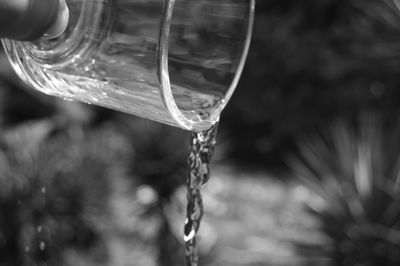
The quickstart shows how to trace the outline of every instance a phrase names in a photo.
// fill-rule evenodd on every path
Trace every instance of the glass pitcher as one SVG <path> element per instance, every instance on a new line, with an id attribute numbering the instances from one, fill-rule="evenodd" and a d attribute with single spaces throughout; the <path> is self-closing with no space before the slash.
<path id="1" fill-rule="evenodd" d="M 249 47 L 254 15 L 254 0 L 66 0 L 70 15 L 68 24 L 63 34 L 55 38 L 41 38 L 32 42 L 15 41 L 6 39 L 1 40 L 7 55 L 13 67 L 22 79 L 44 93 L 61 97 L 65 99 L 81 101 L 114 109 L 182 128 L 187 130 L 200 131 L 206 130 L 218 120 L 221 112 L 231 96 L 238 82 Z"/>

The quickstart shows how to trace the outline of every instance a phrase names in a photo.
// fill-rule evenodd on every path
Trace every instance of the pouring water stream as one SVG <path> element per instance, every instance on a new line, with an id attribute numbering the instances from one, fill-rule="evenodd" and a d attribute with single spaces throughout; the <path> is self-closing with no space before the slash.
<path id="1" fill-rule="evenodd" d="M 209 129 L 199 133 L 193 132 L 191 136 L 190 151 L 188 159 L 188 164 L 190 168 L 190 173 L 187 179 L 187 210 L 184 231 L 184 235 L 186 258 L 186 266 L 198 266 L 198 259 L 196 243 L 196 235 L 198 231 L 203 214 L 203 204 L 201 192 L 201 188 L 210 179 L 210 163 L 214 150 L 218 126 L 218 122 L 211 127 Z"/>

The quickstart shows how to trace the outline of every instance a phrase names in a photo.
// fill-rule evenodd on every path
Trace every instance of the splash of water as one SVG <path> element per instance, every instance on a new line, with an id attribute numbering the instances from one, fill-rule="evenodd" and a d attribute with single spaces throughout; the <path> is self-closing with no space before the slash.
<path id="1" fill-rule="evenodd" d="M 210 170 L 209 166 L 216 142 L 216 138 L 218 123 L 216 123 L 209 129 L 200 133 L 192 132 L 191 139 L 190 153 L 188 158 L 188 162 L 190 169 L 190 174 L 187 180 L 187 211 L 184 229 L 184 236 L 186 256 L 186 262 L 187 266 L 198 266 L 198 258 L 196 244 L 196 235 L 198 231 L 203 213 L 203 205 L 201 191 L 202 186 L 209 180 L 210 174 Z"/>

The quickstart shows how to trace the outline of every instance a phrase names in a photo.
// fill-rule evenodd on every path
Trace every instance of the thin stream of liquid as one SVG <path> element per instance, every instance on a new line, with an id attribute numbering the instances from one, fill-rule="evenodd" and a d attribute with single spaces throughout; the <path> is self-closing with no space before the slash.
<path id="1" fill-rule="evenodd" d="M 203 205 L 201 191 L 202 186 L 209 180 L 210 174 L 210 163 L 216 142 L 216 137 L 218 126 L 218 122 L 209 129 L 200 133 L 192 132 L 191 139 L 190 153 L 188 158 L 188 162 L 190 169 L 190 174 L 187 180 L 187 208 L 186 219 L 184 229 L 184 234 L 186 257 L 186 266 L 198 266 L 198 258 L 196 244 L 196 235 L 198 231 L 203 214 Z"/>

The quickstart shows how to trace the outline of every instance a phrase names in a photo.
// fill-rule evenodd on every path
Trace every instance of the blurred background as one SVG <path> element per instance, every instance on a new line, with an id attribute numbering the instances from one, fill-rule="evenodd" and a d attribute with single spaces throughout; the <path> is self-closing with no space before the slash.
<path id="1" fill-rule="evenodd" d="M 259 0 L 257 4 L 254 34 L 245 70 L 237 90 L 222 116 L 210 182 L 204 189 L 205 214 L 199 238 L 200 265 L 214 266 L 325 265 L 400 265 L 400 13 L 391 1 L 339 0 Z M 0 62 L 0 265 L 9 266 L 53 265 L 174 266 L 184 265 L 183 230 L 185 203 L 186 158 L 188 154 L 189 133 L 184 131 L 117 112 L 85 104 L 63 101 L 34 91 L 17 78 L 1 50 Z"/>

